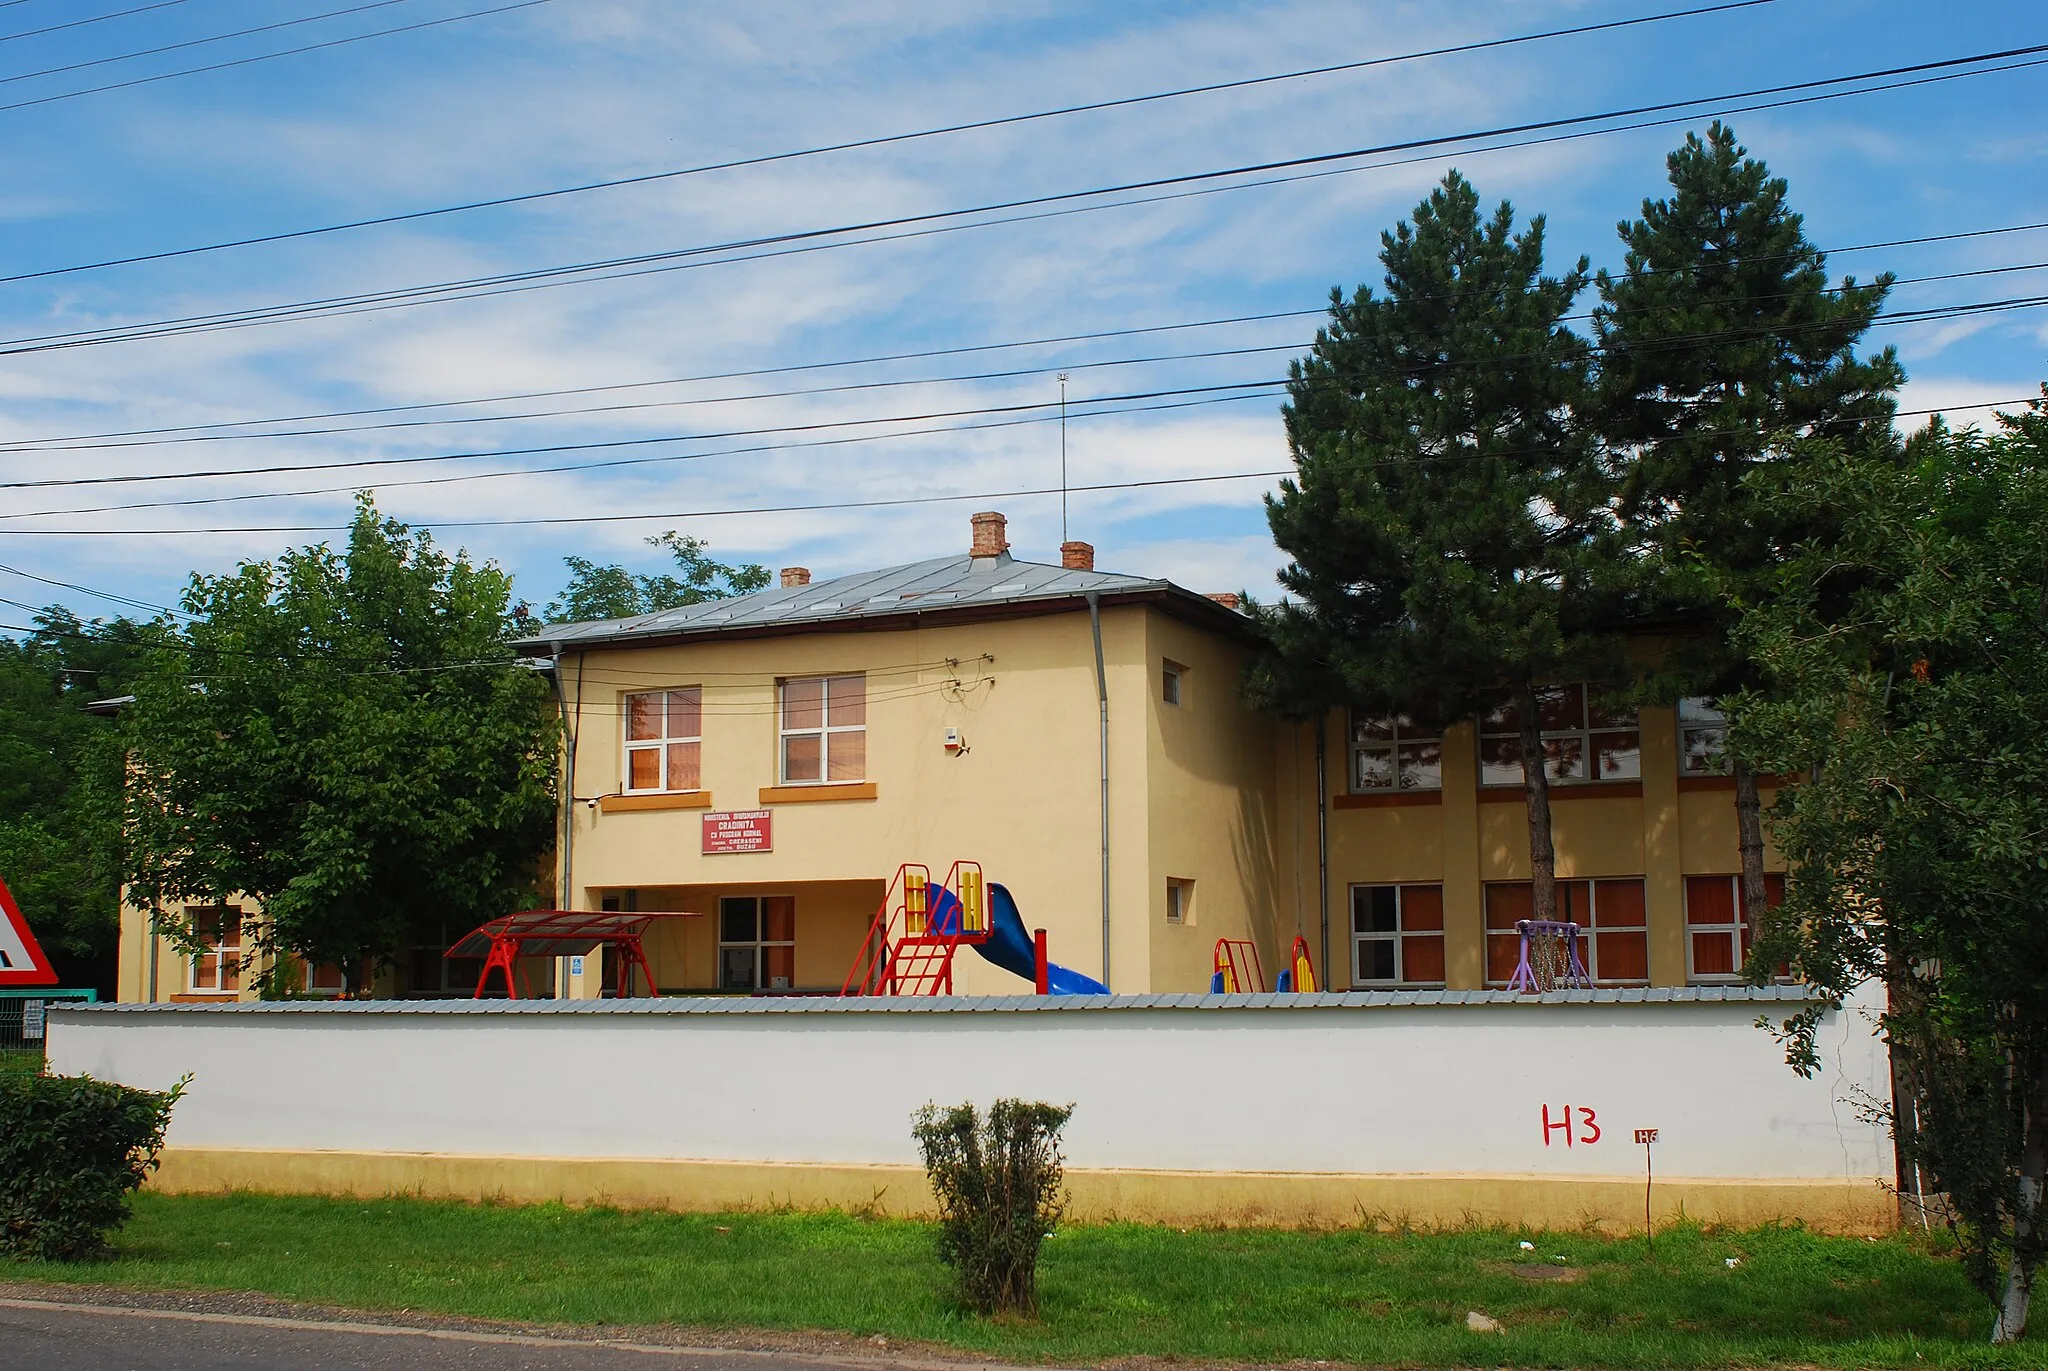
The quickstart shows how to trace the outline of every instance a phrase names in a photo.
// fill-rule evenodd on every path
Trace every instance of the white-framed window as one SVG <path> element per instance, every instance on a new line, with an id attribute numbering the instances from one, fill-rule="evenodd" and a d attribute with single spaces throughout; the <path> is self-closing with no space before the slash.
<path id="1" fill-rule="evenodd" d="M 1162 660 L 1161 675 L 1161 699 L 1167 705 L 1180 706 L 1184 700 L 1185 678 L 1188 669 L 1182 664 L 1169 660 Z"/>
<path id="2" fill-rule="evenodd" d="M 745 896 L 721 898 L 719 906 L 718 986 L 723 990 L 786 990 L 794 987 L 795 901 L 794 896 Z"/>
<path id="3" fill-rule="evenodd" d="M 185 914 L 201 947 L 188 957 L 188 991 L 201 994 L 232 994 L 239 993 L 242 967 L 242 933 L 243 911 L 238 906 L 189 907 Z"/>
<path id="4" fill-rule="evenodd" d="M 780 684 L 780 778 L 783 785 L 862 781 L 866 778 L 865 679 L 860 675 L 784 679 Z"/>
<path id="5" fill-rule="evenodd" d="M 1697 984 L 1740 982 L 1753 937 L 1742 907 L 1739 875 L 1687 876 L 1685 886 L 1688 960 L 1688 979 Z M 1765 877 L 1766 902 L 1773 907 L 1784 901 L 1784 875 L 1769 872 Z"/>
<path id="6" fill-rule="evenodd" d="M 1442 887 L 1438 885 L 1384 885 L 1351 886 L 1352 930 L 1352 986 L 1442 987 L 1445 983 L 1445 949 Z"/>
<path id="7" fill-rule="evenodd" d="M 1170 926 L 1192 926 L 1195 922 L 1194 900 L 1195 892 L 1195 883 L 1192 879 L 1168 878 L 1166 882 L 1165 921 Z"/>
<path id="8" fill-rule="evenodd" d="M 1640 736 L 1635 708 L 1610 709 L 1597 704 L 1584 684 L 1542 687 L 1536 691 L 1546 774 L 1552 782 L 1633 781 L 1641 778 Z M 1519 710 L 1511 705 L 1492 712 L 1481 722 L 1479 742 L 1482 786 L 1523 785 Z"/>
<path id="9" fill-rule="evenodd" d="M 299 961 L 299 969 L 305 994 L 338 997 L 346 992 L 346 977 L 341 966 L 331 963 L 314 965 L 302 957 Z"/>
<path id="10" fill-rule="evenodd" d="M 701 789 L 701 687 L 691 686 L 625 695 L 625 736 L 624 789 L 626 793 L 686 792 Z"/>
<path id="11" fill-rule="evenodd" d="M 1576 879 L 1556 881 L 1559 920 L 1579 925 L 1581 953 L 1587 973 L 1599 987 L 1648 985 L 1646 904 L 1644 881 L 1637 877 L 1593 880 Z M 1485 892 L 1487 936 L 1487 985 L 1504 987 L 1513 975 L 1519 957 L 1520 939 L 1515 922 L 1533 918 L 1533 893 L 1529 882 L 1487 884 Z"/>
<path id="12" fill-rule="evenodd" d="M 1691 697 L 1679 700 L 1677 707 L 1677 726 L 1681 776 L 1703 776 L 1723 774 L 1728 770 L 1726 731 L 1727 719 L 1710 698 Z"/>
<path id="13" fill-rule="evenodd" d="M 1406 716 L 1371 718 L 1354 714 L 1351 720 L 1351 785 L 1353 793 L 1376 793 L 1406 790 L 1440 790 L 1442 786 L 1442 739 L 1434 731 L 1422 729 Z"/>

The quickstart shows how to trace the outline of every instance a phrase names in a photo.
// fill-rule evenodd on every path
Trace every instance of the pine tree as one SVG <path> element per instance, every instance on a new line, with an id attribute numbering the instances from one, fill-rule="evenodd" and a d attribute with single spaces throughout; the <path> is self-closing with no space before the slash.
<path id="1" fill-rule="evenodd" d="M 1478 192 L 1454 171 L 1404 223 L 1382 237 L 1383 295 L 1363 286 L 1348 300 L 1338 291 L 1310 356 L 1293 365 L 1284 421 L 1297 471 L 1267 503 L 1271 532 L 1292 560 L 1280 577 L 1292 598 L 1259 611 L 1274 648 L 1251 680 L 1255 699 L 1296 715 L 1339 703 L 1446 724 L 1508 710 L 1519 722 L 1528 816 L 1535 918 L 1556 918 L 1555 865 L 1540 714 L 1541 687 L 1611 669 L 1610 643 L 1599 631 L 1607 498 L 1595 447 L 1576 421 L 1590 387 L 1589 347 L 1560 322 L 1588 281 L 1584 258 L 1560 278 L 1543 275 L 1544 221 L 1539 216 L 1518 234 L 1509 203 L 1483 217 Z"/>
<path id="2" fill-rule="evenodd" d="M 1788 527 L 1746 477 L 1763 465 L 1783 460 L 1799 438 L 1832 437 L 1858 449 L 1891 443 L 1892 397 L 1904 376 L 1892 350 L 1859 360 L 1853 350 L 1884 303 L 1892 278 L 1830 288 L 1825 256 L 1805 238 L 1802 219 L 1787 204 L 1788 186 L 1739 146 L 1732 131 L 1718 121 L 1668 156 L 1670 198 L 1644 201 L 1641 218 L 1618 226 L 1628 250 L 1621 275 L 1599 274 L 1595 329 L 1602 348 L 1601 407 L 1608 439 L 1623 455 L 1618 511 L 1642 551 L 1643 607 L 1653 618 L 1681 625 L 1682 640 L 1651 687 L 1668 695 L 1720 697 L 1752 683 L 1744 657 L 1729 644 L 1739 603 L 1751 600 L 1801 531 Z M 1755 928 L 1766 912 L 1762 829 L 1756 775 L 1737 738 L 1728 752 L 1735 783 L 1745 916 Z"/>

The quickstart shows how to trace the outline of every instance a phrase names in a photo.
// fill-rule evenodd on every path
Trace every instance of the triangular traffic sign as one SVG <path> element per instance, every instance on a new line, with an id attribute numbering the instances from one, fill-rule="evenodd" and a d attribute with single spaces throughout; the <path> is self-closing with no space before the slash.
<path id="1" fill-rule="evenodd" d="M 56 986 L 59 978 L 31 932 L 4 880 L 0 880 L 0 925 L 0 988 Z"/>

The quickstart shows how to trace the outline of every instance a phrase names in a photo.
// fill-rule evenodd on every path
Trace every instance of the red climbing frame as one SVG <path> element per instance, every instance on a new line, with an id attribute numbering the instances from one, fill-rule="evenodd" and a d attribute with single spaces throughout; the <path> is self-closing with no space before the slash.
<path id="1" fill-rule="evenodd" d="M 1249 941 L 1218 938 L 1214 958 L 1214 975 L 1223 993 L 1262 993 L 1267 989 L 1256 945 Z"/>
<path id="2" fill-rule="evenodd" d="M 902 865 L 889 884 L 868 933 L 842 987 L 841 995 L 938 996 L 953 993 L 952 963 L 959 946 L 986 942 L 990 934 L 984 879 L 979 863 L 962 859 L 953 864 L 942 882 L 933 883 L 928 866 L 916 862 Z M 932 913 L 947 892 L 958 905 L 955 927 L 932 928 Z"/>
<path id="3" fill-rule="evenodd" d="M 660 913 L 530 910 L 492 920 L 463 937 L 443 955 L 447 957 L 485 958 L 473 998 L 483 998 L 493 969 L 502 971 L 508 998 L 521 998 L 514 972 L 519 958 L 586 955 L 606 943 L 618 949 L 621 975 L 616 998 L 629 998 L 636 965 L 645 978 L 648 996 L 657 994 L 655 979 L 642 949 L 642 936 Z"/>

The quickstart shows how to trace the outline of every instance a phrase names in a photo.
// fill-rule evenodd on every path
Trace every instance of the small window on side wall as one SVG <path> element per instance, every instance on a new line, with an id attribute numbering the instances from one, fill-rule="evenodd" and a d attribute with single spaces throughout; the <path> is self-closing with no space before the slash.
<path id="1" fill-rule="evenodd" d="M 1161 672 L 1161 696 L 1163 703 L 1179 707 L 1184 701 L 1186 667 L 1170 660 L 1163 660 Z"/>
<path id="2" fill-rule="evenodd" d="M 1194 897 L 1195 883 L 1192 879 L 1168 878 L 1166 886 L 1165 921 L 1170 926 L 1192 926 L 1195 922 Z"/>

